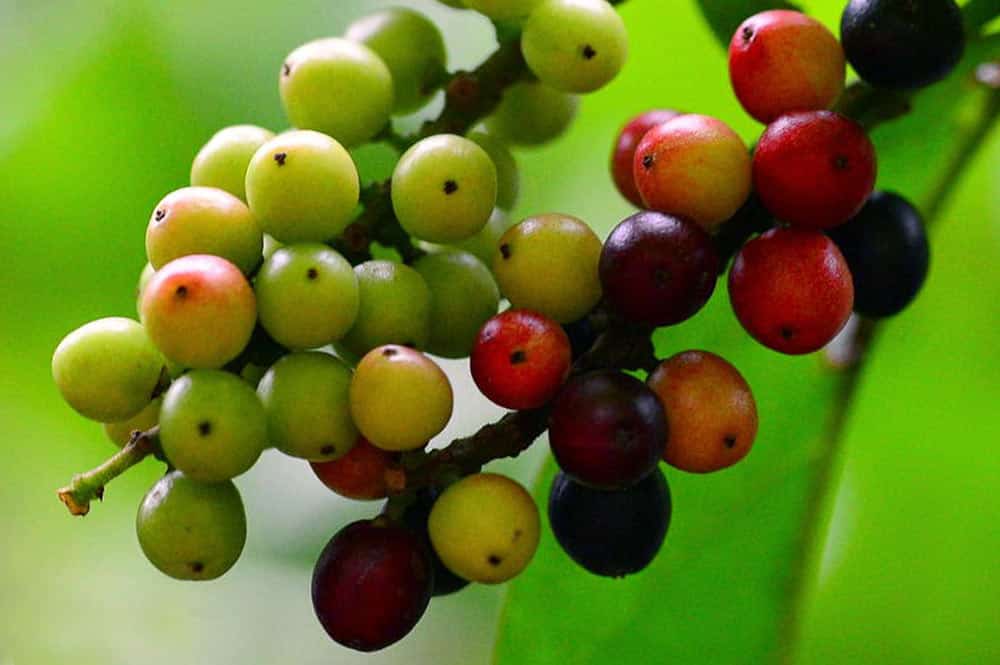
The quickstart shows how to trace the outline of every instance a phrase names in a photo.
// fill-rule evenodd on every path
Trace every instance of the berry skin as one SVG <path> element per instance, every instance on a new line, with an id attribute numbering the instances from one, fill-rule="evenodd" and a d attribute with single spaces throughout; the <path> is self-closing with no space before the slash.
<path id="1" fill-rule="evenodd" d="M 269 130 L 252 125 L 237 125 L 224 128 L 218 132 L 201 148 L 193 162 L 190 175 L 191 185 L 219 188 L 246 202 L 245 177 L 252 155 L 265 143 L 274 137 L 274 133 Z"/>
<path id="2" fill-rule="evenodd" d="M 426 347 L 430 332 L 431 293 L 426 283 L 417 271 L 408 266 L 384 260 L 371 260 L 353 268 L 358 280 L 360 296 L 360 306 L 354 324 L 342 341 L 342 345 L 351 353 L 360 357 L 375 347 L 385 344 L 398 344 L 420 348 Z"/>
<path id="3" fill-rule="evenodd" d="M 520 484 L 504 476 L 492 473 L 479 473 L 468 476 L 448 487 L 433 506 L 428 522 L 428 529 L 433 549 L 447 568 L 466 580 L 487 584 L 499 584 L 514 577 L 524 570 L 534 555 L 539 541 L 540 523 L 538 510 L 532 497 Z"/>
<path id="4" fill-rule="evenodd" d="M 146 494 L 139 508 L 136 520 L 136 527 L 139 543 L 148 560 L 164 574 L 179 580 L 209 580 L 218 578 L 230 569 L 239 558 L 246 540 L 246 520 L 243 502 L 235 485 L 230 481 L 209 484 L 196 482 L 176 469 L 165 475 Z"/>
<path id="5" fill-rule="evenodd" d="M 471 374 L 481 392 L 494 403 L 509 409 L 533 409 L 543 406 L 553 398 L 568 376 L 572 360 L 570 341 L 563 328 L 550 319 L 533 311 L 512 309 L 493 317 L 479 331 L 471 356 Z"/>
<path id="6" fill-rule="evenodd" d="M 537 82 L 519 82 L 507 88 L 499 106 L 485 122 L 486 127 L 490 134 L 511 145 L 528 147 L 541 145 L 557 138 L 567 130 L 576 116 L 579 105 L 579 98 Z"/>
<path id="7" fill-rule="evenodd" d="M 751 183 L 751 160 L 744 142 L 724 123 L 712 117 L 686 113 L 645 133 L 636 150 L 633 168 L 636 186 L 647 208 L 692 220 L 709 231 L 731 217 L 749 197 Z"/>
<path id="8" fill-rule="evenodd" d="M 542 0 L 441 0 L 447 4 L 453 6 L 463 6 L 481 13 L 494 20 L 501 21 L 510 21 L 523 18 L 529 15 Z"/>
<path id="9" fill-rule="evenodd" d="M 800 12 L 785 10 L 772 10 L 759 13 L 745 20 L 736 30 L 729 45 L 729 73 L 734 92 L 747 113 L 765 125 L 790 112 L 828 109 L 836 100 L 844 89 L 845 57 L 840 44 L 834 35 L 818 21 Z"/>
<path id="10" fill-rule="evenodd" d="M 52 376 L 62 396 L 72 408 L 85 417 L 102 422 L 113 422 L 132 418 L 149 404 L 158 385 L 164 368 L 164 359 L 151 341 L 142 325 L 130 319 L 117 317 L 94 320 L 73 331 L 60 342 L 52 357 Z"/>
<path id="11" fill-rule="evenodd" d="M 384 648 L 400 640 L 413 629 L 422 616 L 429 602 L 433 585 L 433 570 L 429 555 L 420 539 L 403 527 L 378 519 L 355 522 L 341 529 L 325 546 L 315 566 L 312 581 L 312 599 L 315 612 L 321 624 L 333 640 L 344 646 L 358 651 L 369 652 Z"/>
<path id="12" fill-rule="evenodd" d="M 750 451 L 758 430 L 758 418 L 755 400 L 749 386 L 737 369 L 721 357 L 705 351 L 685 351 L 663 361 L 649 376 L 647 383 L 662 402 L 669 426 L 663 457 L 668 464 L 688 472 L 707 473 L 728 467 L 743 459 Z"/>
<path id="13" fill-rule="evenodd" d="M 359 362 L 350 385 L 350 409 L 354 421 L 360 431 L 373 445 L 387 451 L 403 451 L 421 448 L 432 438 L 444 429 L 452 415 L 453 395 L 449 380 L 438 365 L 418 351 L 403 346 L 387 345 L 372 350 Z"/>
<path id="14" fill-rule="evenodd" d="M 486 152 L 471 140 L 450 134 L 440 134 L 419 141 L 402 155 L 393 173 L 391 185 L 391 194 L 394 211 L 402 227 L 414 237 L 433 242 L 448 242 L 462 240 L 475 234 L 485 225 L 496 203 L 497 191 L 497 172 L 492 160 Z"/>
<path id="15" fill-rule="evenodd" d="M 834 243 L 820 232 L 792 229 L 773 229 L 747 243 L 735 258 L 729 277 L 729 296 L 735 314 L 747 332 L 763 345 L 785 354 L 804 354 L 818 350 L 831 341 L 846 323 L 850 315 L 853 303 L 852 278 L 846 262 Z"/>
<path id="16" fill-rule="evenodd" d="M 388 491 L 385 478 L 386 472 L 395 461 L 395 456 L 372 445 L 362 437 L 358 437 L 352 448 L 344 455 L 334 460 L 309 463 L 312 469 L 321 482 L 338 495 L 355 500 L 374 500 L 386 498 Z"/>
<path id="17" fill-rule="evenodd" d="M 289 354 L 273 365 L 260 381 L 256 391 L 265 409 L 270 443 L 283 452 L 292 456 L 316 461 L 336 459 L 346 454 L 358 439 L 358 431 L 351 418 L 348 400 L 351 371 L 342 361 L 326 353 L 306 352 Z"/>
<path id="18" fill-rule="evenodd" d="M 874 147 L 861 126 L 846 117 L 830 111 L 814 111 L 786 115 L 769 125 L 759 141 L 753 159 L 753 179 L 754 189 L 769 212 L 790 225 L 810 229 L 827 229 L 842 223 L 858 212 L 873 189 L 876 176 L 876 156 Z"/>
<path id="19" fill-rule="evenodd" d="M 925 281 L 929 265 L 929 244 L 920 214 L 907 200 L 896 194 L 888 192 L 875 192 L 857 215 L 846 223 L 832 230 L 828 234 L 841 251 L 851 271 L 855 293 L 854 310 L 863 315 L 876 318 L 896 315 L 913 301 Z"/>
<path id="20" fill-rule="evenodd" d="M 670 523 L 672 508 L 671 496 L 665 477 L 659 469 L 655 469 L 633 487 L 617 491 L 597 490 L 575 482 L 561 471 L 553 481 L 548 506 L 549 519 L 553 533 L 560 545 L 575 562 L 593 574 L 618 578 L 641 571 L 650 564 L 660 550 Z"/>
<path id="21" fill-rule="evenodd" d="M 507 297 L 513 307 L 536 310 L 560 323 L 567 323 L 580 318 L 591 310 L 601 298 L 601 287 L 598 275 L 598 264 L 602 247 L 599 239 L 586 223 L 569 215 L 550 213 L 527 218 L 507 231 L 500 239 L 492 260 L 492 268 L 503 295 Z"/>
<path id="22" fill-rule="evenodd" d="M 218 370 L 192 370 L 173 382 L 164 397 L 160 415 L 160 442 L 164 453 L 172 465 L 197 482 L 213 483 L 231 479 L 250 469 L 268 444 L 267 419 L 264 409 L 253 388 L 236 375 Z"/>
<path id="23" fill-rule="evenodd" d="M 260 226 L 250 210 L 243 201 L 223 190 L 210 187 L 187 187 L 170 193 L 158 203 L 151 216 L 146 232 L 146 249 L 150 264 L 157 270 L 176 258 L 193 254 L 209 254 L 222 257 L 239 267 L 245 273 L 249 273 L 260 264 L 263 244 Z"/>
<path id="24" fill-rule="evenodd" d="M 628 49 L 628 37 L 624 22 L 612 6 L 603 0 L 543 0 L 532 12 L 525 24 L 521 42 L 521 50 L 529 68 L 541 82 L 558 90 L 574 93 L 588 93 L 603 87 L 615 77 L 624 65 Z"/>
<path id="25" fill-rule="evenodd" d="M 663 409 L 655 394 L 639 380 L 615 370 L 600 370 L 583 375 L 571 380 L 553 402 L 549 425 L 549 438 L 553 454 L 561 469 L 577 481 L 598 489 L 621 489 L 635 484 L 654 469 L 662 454 L 667 428 Z"/>
<path id="26" fill-rule="evenodd" d="M 519 196 L 520 186 L 520 179 L 516 161 L 506 144 L 491 134 L 480 131 L 475 131 L 468 134 L 468 138 L 474 142 L 487 153 L 493 162 L 496 169 L 498 183 L 496 201 L 496 206 L 503 210 L 512 210 L 516 204 Z"/>
<path id="27" fill-rule="evenodd" d="M 400 521 L 424 542 L 431 556 L 434 573 L 434 587 L 432 595 L 436 597 L 454 593 L 468 586 L 469 582 L 450 571 L 443 563 L 431 545 L 428 529 L 428 520 L 432 509 L 441 492 L 437 487 L 425 487 L 417 492 L 415 498 L 406 508 Z"/>
<path id="28" fill-rule="evenodd" d="M 287 243 L 307 241 L 324 242 L 333 239 L 347 227 L 358 203 L 360 190 L 358 172 L 349 154 L 340 143 L 326 135 L 311 131 L 290 131 L 280 135 L 265 144 L 254 154 L 246 174 L 246 189 L 249 206 L 259 220 L 262 230 L 280 242 Z"/>
<path id="29" fill-rule="evenodd" d="M 913 89 L 926 86 L 945 78 L 961 59 L 965 42 L 962 13 L 954 0 L 851 0 L 844 9 L 840 24 L 841 40 L 848 60 L 862 79 L 876 87 L 895 89 Z"/>
<path id="30" fill-rule="evenodd" d="M 141 304 L 144 291 L 149 282 L 152 278 L 156 270 L 147 262 L 140 274 L 138 282 L 136 286 L 136 312 L 141 315 Z"/>
<path id="31" fill-rule="evenodd" d="M 492 271 L 492 262 L 501 237 L 512 226 L 512 219 L 502 210 L 498 208 L 493 211 L 487 224 L 475 235 L 467 239 L 454 243 L 449 246 L 472 254 L 482 261 Z"/>
<path id="32" fill-rule="evenodd" d="M 634 155 L 639 143 L 646 133 L 654 127 L 665 123 L 680 115 L 677 111 L 663 109 L 655 109 L 643 113 L 633 118 L 621 128 L 612 152 L 610 167 L 612 177 L 619 193 L 636 207 L 643 208 L 645 205 L 635 184 L 634 171 Z"/>
<path id="33" fill-rule="evenodd" d="M 439 79 L 447 64 L 447 57 L 442 36 L 436 25 L 421 13 L 406 8 L 392 7 L 374 13 L 357 20 L 348 27 L 344 35 L 346 39 L 363 44 L 376 53 L 387 66 L 392 78 L 394 94 L 393 110 L 397 112 L 413 111 L 421 107 L 431 99 L 435 80 Z"/>
<path id="34" fill-rule="evenodd" d="M 615 228 L 605 242 L 599 266 L 602 287 L 608 302 L 627 319 L 655 327 L 676 324 L 689 318 L 702 308 L 714 290 L 720 268 L 718 256 L 710 236 L 694 223 L 652 211 L 641 211 L 626 219 Z"/>
<path id="35" fill-rule="evenodd" d="M 345 146 L 352 147 L 365 143 L 386 126 L 393 106 L 393 78 L 385 62 L 369 47 L 349 40 L 338 38 L 326 38 L 307 43 L 294 50 L 284 61 L 279 78 L 281 99 L 291 124 L 298 129 L 314 130 L 329 135 Z"/>
<path id="36" fill-rule="evenodd" d="M 141 306 L 141 318 L 149 336 L 167 359 L 185 367 L 198 368 L 218 368 L 236 357 L 246 346 L 253 331 L 256 319 L 256 304 L 252 289 L 238 268 L 222 258 L 208 255 L 190 255 L 172 261 L 156 272 L 145 290 Z"/>
<path id="37" fill-rule="evenodd" d="M 330 247 L 317 243 L 303 243 L 286 246 L 276 250 L 264 263 L 259 272 L 254 285 L 260 322 L 271 337 L 282 346 L 292 349 L 304 349 L 317 348 L 342 338 L 355 322 L 360 304 L 360 296 L 357 278 L 350 263 Z"/>
<path id="38" fill-rule="evenodd" d="M 107 436 L 117 447 L 121 448 L 130 442 L 132 433 L 136 431 L 147 431 L 158 424 L 160 410 L 163 398 L 159 397 L 152 401 L 138 413 L 130 418 L 122 421 L 104 423 L 103 427 Z"/>

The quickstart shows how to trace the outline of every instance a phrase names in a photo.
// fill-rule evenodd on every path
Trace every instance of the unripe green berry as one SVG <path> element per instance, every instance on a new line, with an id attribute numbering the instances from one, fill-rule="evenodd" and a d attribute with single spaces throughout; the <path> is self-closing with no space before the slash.
<path id="1" fill-rule="evenodd" d="M 490 157 L 496 168 L 498 185 L 496 206 L 504 210 L 511 210 L 517 204 L 520 188 L 520 179 L 517 164 L 515 158 L 509 149 L 502 141 L 490 134 L 480 131 L 474 131 L 467 137 L 481 147 Z"/>
<path id="2" fill-rule="evenodd" d="M 274 132 L 254 125 L 237 125 L 224 128 L 216 133 L 199 151 L 193 162 L 190 177 L 192 186 L 216 187 L 246 201 L 245 176 L 251 158 L 258 148 L 274 136 Z"/>
<path id="3" fill-rule="evenodd" d="M 511 145 L 530 146 L 540 145 L 556 138 L 567 130 L 578 112 L 579 100 L 576 96 L 565 93 L 538 82 L 520 82 L 507 89 L 499 106 L 485 122 L 486 127 L 492 135 Z"/>
<path id="4" fill-rule="evenodd" d="M 399 344 L 416 348 L 425 348 L 429 337 L 430 328 L 431 294 L 423 278 L 412 267 L 384 260 L 372 260 L 354 267 L 360 290 L 360 306 L 353 326 L 340 343 L 351 353 L 359 357 L 376 347 L 385 344 Z"/>
<path id="5" fill-rule="evenodd" d="M 465 6 L 481 13 L 494 20 L 501 21 L 510 21 L 524 18 L 529 15 L 541 0 L 462 0 Z"/>
<path id="6" fill-rule="evenodd" d="M 136 289 L 136 313 L 141 315 L 141 303 L 145 289 L 155 273 L 155 270 L 150 263 L 147 262 L 140 274 Z"/>
<path id="7" fill-rule="evenodd" d="M 136 431 L 145 432 L 158 424 L 160 410 L 162 402 L 162 397 L 158 397 L 152 401 L 138 413 L 130 418 L 120 421 L 104 423 L 103 428 L 109 439 L 119 448 L 123 447 L 130 442 L 132 433 Z"/>

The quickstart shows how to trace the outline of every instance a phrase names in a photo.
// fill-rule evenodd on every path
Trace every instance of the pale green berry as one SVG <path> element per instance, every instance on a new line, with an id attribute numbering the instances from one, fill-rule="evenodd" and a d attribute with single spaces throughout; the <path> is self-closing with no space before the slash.
<path id="1" fill-rule="evenodd" d="M 481 147 L 490 157 L 496 167 L 498 184 L 496 206 L 505 210 L 512 210 L 517 202 L 520 189 L 520 177 L 515 157 L 504 143 L 490 134 L 480 131 L 469 133 L 468 138 Z"/>
<path id="2" fill-rule="evenodd" d="M 371 260 L 354 267 L 360 290 L 360 307 L 353 327 L 341 341 L 341 345 L 354 355 L 361 357 L 371 349 L 384 344 L 399 344 L 416 348 L 425 348 L 430 332 L 431 294 L 423 278 L 411 267 L 386 260 Z"/>
<path id="3" fill-rule="evenodd" d="M 159 414 L 162 402 L 162 397 L 158 397 L 152 401 L 137 414 L 128 419 L 120 421 L 105 423 L 103 427 L 106 434 L 113 443 L 120 448 L 129 443 L 132 433 L 137 431 L 145 432 L 158 424 Z"/>
<path id="4" fill-rule="evenodd" d="M 246 201 L 245 184 L 245 176 L 251 158 L 258 148 L 274 136 L 274 132 L 254 125 L 237 125 L 224 128 L 216 133 L 199 151 L 192 165 L 190 177 L 192 186 L 216 187 Z"/>
<path id="5" fill-rule="evenodd" d="M 494 210 L 487 224 L 475 235 L 450 246 L 473 254 L 492 270 L 492 261 L 497 248 L 500 237 L 511 227 L 512 221 L 508 214 L 498 208 Z"/>
<path id="6" fill-rule="evenodd" d="M 263 242 L 262 255 L 264 260 L 266 260 L 272 256 L 277 250 L 284 246 L 284 244 L 276 240 L 271 236 L 267 234 L 263 234 Z"/>
<path id="7" fill-rule="evenodd" d="M 155 270 L 150 263 L 147 262 L 140 274 L 136 289 L 136 309 L 138 314 L 141 309 L 141 303 L 145 289 L 155 272 Z"/>
<path id="8" fill-rule="evenodd" d="M 529 15 L 541 0 L 463 0 L 465 6 L 483 14 L 494 20 L 503 21 L 509 21 L 523 18 Z"/>
<path id="9" fill-rule="evenodd" d="M 507 89 L 500 104 L 493 114 L 486 120 L 485 124 L 490 133 L 508 144 L 526 146 L 539 145 L 555 139 L 567 130 L 577 113 L 579 102 L 577 97 L 536 82 L 521 82 Z"/>

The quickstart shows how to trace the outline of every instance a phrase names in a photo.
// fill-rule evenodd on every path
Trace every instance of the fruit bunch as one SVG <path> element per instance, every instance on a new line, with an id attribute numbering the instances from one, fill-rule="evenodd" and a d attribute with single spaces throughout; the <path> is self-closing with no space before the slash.
<path id="1" fill-rule="evenodd" d="M 571 124 L 579 95 L 604 87 L 624 65 L 628 43 L 623 22 L 606 0 L 460 0 L 496 22 L 500 48 L 475 71 L 448 74 L 444 43 L 436 25 L 414 10 L 388 8 L 354 22 L 343 36 L 313 41 L 293 50 L 279 68 L 279 91 L 292 129 L 278 134 L 249 124 L 223 128 L 196 153 L 188 185 L 155 204 L 146 231 L 147 260 L 138 288 L 139 319 L 105 318 L 84 325 L 61 341 L 51 362 L 56 385 L 75 411 L 102 424 L 121 452 L 59 492 L 71 511 L 83 515 L 111 479 L 150 454 L 167 462 L 168 471 L 140 504 L 136 526 L 141 549 L 158 569 L 177 579 L 208 580 L 224 574 L 240 557 L 246 538 L 246 515 L 233 479 L 251 468 L 267 447 L 303 460 L 332 492 L 357 500 L 387 500 L 378 516 L 345 526 L 325 546 L 313 570 L 312 599 L 319 621 L 335 641 L 361 651 L 381 650 L 413 629 L 434 595 L 453 593 L 471 582 L 496 585 L 526 568 L 539 543 L 539 509 L 521 484 L 481 468 L 495 458 L 517 455 L 546 431 L 560 472 L 551 489 L 547 515 L 557 540 L 573 560 L 594 574 L 617 577 L 643 570 L 661 549 L 671 518 L 671 496 L 659 460 L 685 472 L 708 473 L 729 467 L 748 455 L 759 426 L 753 393 L 737 369 L 716 354 L 694 349 L 660 361 L 652 352 L 652 331 L 690 319 L 706 304 L 735 249 L 728 289 L 737 317 L 753 338 L 783 353 L 813 352 L 829 342 L 854 310 L 873 317 L 896 313 L 914 298 L 927 270 L 927 244 L 918 213 L 896 194 L 873 193 L 876 155 L 863 127 L 829 109 L 844 88 L 844 49 L 822 25 L 795 11 L 765 12 L 747 19 L 732 38 L 729 67 L 735 92 L 749 113 L 769 125 L 752 153 L 724 122 L 702 115 L 652 110 L 626 124 L 613 151 L 612 176 L 624 196 L 643 209 L 620 223 L 603 243 L 583 220 L 560 213 L 535 214 L 510 227 L 505 216 L 518 197 L 517 166 L 508 146 L 528 147 L 554 139 Z M 469 359 L 471 376 L 486 398 L 513 412 L 469 437 L 428 450 L 453 415 L 453 387 L 432 356 Z M 874 21 L 918 23 L 898 2 L 850 3 L 843 22 L 846 53 L 863 77 L 866 32 Z M 399 154 L 390 179 L 362 183 L 352 150 L 369 143 L 384 143 Z M 927 84 L 954 65 L 954 51 L 898 64 L 892 83 Z M 391 118 L 421 109 L 443 88 L 445 108 L 412 136 L 396 132 Z M 877 16 L 854 17 L 882 5 Z"/>

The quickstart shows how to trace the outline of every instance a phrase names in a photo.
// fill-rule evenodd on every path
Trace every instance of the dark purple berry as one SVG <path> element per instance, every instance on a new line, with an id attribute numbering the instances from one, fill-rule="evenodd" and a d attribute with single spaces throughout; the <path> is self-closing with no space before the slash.
<path id="1" fill-rule="evenodd" d="M 436 487 L 427 487 L 418 491 L 412 503 L 405 509 L 401 521 L 404 525 L 425 542 L 431 557 L 434 573 L 434 579 L 433 596 L 440 596 L 452 594 L 466 587 L 469 582 L 453 573 L 444 565 L 431 546 L 428 534 L 428 520 L 431 510 L 441 491 Z"/>

